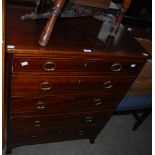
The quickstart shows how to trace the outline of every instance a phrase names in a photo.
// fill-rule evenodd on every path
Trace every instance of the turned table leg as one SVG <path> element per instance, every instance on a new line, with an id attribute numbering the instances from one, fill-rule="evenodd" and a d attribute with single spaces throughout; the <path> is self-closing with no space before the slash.
<path id="1" fill-rule="evenodd" d="M 55 0 L 54 2 L 54 6 L 52 12 L 52 14 L 43 30 L 39 40 L 39 44 L 42 46 L 46 46 L 49 40 L 51 35 L 56 21 L 65 3 L 65 0 Z"/>
<path id="2" fill-rule="evenodd" d="M 94 144 L 95 142 L 95 138 L 90 138 L 92 139 L 89 139 L 90 144 Z"/>
<path id="3" fill-rule="evenodd" d="M 12 148 L 11 149 L 10 147 L 6 148 L 6 152 L 5 150 L 6 154 L 11 154 L 12 152 Z"/>
<path id="4" fill-rule="evenodd" d="M 144 110 L 142 115 L 140 116 L 137 115 L 137 114 L 133 112 L 133 114 L 137 121 L 134 125 L 133 129 L 134 131 L 137 130 L 137 129 L 143 122 L 150 114 L 151 113 L 151 109 L 146 109 L 148 110 Z"/>
<path id="5" fill-rule="evenodd" d="M 121 23 L 124 15 L 128 9 L 132 1 L 133 0 L 123 0 L 121 6 L 121 7 L 118 12 L 116 17 L 115 22 L 110 34 L 111 36 L 115 36 L 117 33 L 119 29 Z"/>

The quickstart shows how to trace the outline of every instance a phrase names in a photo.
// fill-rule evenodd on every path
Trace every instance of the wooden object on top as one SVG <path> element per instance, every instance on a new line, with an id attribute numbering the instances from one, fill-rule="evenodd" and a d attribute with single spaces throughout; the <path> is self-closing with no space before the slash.
<path id="1" fill-rule="evenodd" d="M 111 34 L 109 35 L 115 36 L 117 33 L 119 29 L 121 23 L 124 15 L 129 7 L 132 1 L 133 0 L 123 0 L 121 6 L 121 8 L 119 10 L 115 20 L 114 26 L 112 27 Z"/>
<path id="2" fill-rule="evenodd" d="M 53 30 L 53 28 L 58 17 L 61 11 L 61 10 L 63 7 L 65 3 L 65 0 L 55 0 L 54 2 L 54 6 L 52 12 L 52 14 L 46 25 L 43 30 L 39 40 L 39 44 L 42 46 L 46 46 L 50 38 L 51 34 Z"/>
<path id="3" fill-rule="evenodd" d="M 41 36 L 39 40 L 39 44 L 42 46 L 46 46 L 49 40 L 53 30 L 53 28 L 58 17 L 65 3 L 65 0 L 55 0 L 54 2 L 54 6 L 53 8 L 54 10 L 46 25 L 43 30 Z M 116 33 L 117 33 L 121 22 L 124 15 L 124 14 L 129 7 L 131 2 L 131 0 L 123 0 L 122 5 L 122 7 L 120 9 L 116 18 L 115 23 L 111 31 L 111 35 L 116 35 Z M 107 4 L 107 1 L 103 1 L 106 2 Z M 87 5 L 89 4 L 84 4 Z M 97 0 L 96 2 L 98 2 Z"/>
<path id="4" fill-rule="evenodd" d="M 123 9 L 128 9 L 132 1 L 133 0 L 123 0 L 122 3 L 123 4 L 121 4 Z"/>
<path id="5" fill-rule="evenodd" d="M 52 55 L 56 53 L 61 53 L 59 54 L 64 55 L 64 53 L 68 53 L 68 55 L 73 55 L 77 54 L 81 55 L 85 54 L 88 55 L 88 53 L 83 53 L 83 49 L 89 48 L 93 51 L 89 55 L 98 55 L 102 56 L 105 55 L 109 57 L 113 55 L 117 56 L 118 55 L 122 55 L 127 57 L 133 59 L 138 56 L 138 57 L 142 58 L 143 54 L 138 51 L 143 51 L 145 54 L 145 51 L 133 37 L 133 36 L 129 34 L 123 26 L 120 27 L 118 34 L 115 38 L 108 36 L 110 29 L 113 25 L 110 23 L 104 23 L 92 17 L 67 18 L 62 18 L 57 22 L 49 43 L 46 47 L 42 47 L 38 45 L 38 41 L 39 33 L 43 28 L 46 21 L 29 21 L 27 22 L 19 20 L 23 12 L 27 12 L 33 10 L 30 8 L 20 6 L 20 8 L 14 6 L 16 9 L 16 13 L 13 8 L 8 6 L 8 10 L 11 10 L 6 14 L 8 14 L 7 23 L 6 28 L 7 26 L 7 41 L 6 45 L 14 45 L 14 48 L 8 48 L 6 52 L 13 53 L 27 53 L 42 54 L 51 53 Z M 22 27 L 22 29 L 19 28 Z"/>

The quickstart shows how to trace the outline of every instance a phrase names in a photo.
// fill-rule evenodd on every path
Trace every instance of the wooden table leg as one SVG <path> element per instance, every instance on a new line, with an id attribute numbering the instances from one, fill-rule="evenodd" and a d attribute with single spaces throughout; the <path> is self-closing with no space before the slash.
<path id="1" fill-rule="evenodd" d="M 65 0 L 55 0 L 54 3 L 54 8 L 53 6 L 52 14 L 47 23 L 46 26 L 45 26 L 43 31 L 41 35 L 39 40 L 39 44 L 42 46 L 46 46 L 49 40 L 51 35 L 56 21 L 65 3 Z"/>
<path id="2" fill-rule="evenodd" d="M 146 111 L 145 109 L 143 113 L 141 117 L 140 115 L 140 117 L 136 115 L 133 113 L 133 114 L 137 121 L 136 122 L 134 125 L 133 130 L 135 131 L 143 122 L 150 114 L 151 113 L 151 109 L 147 109 Z"/>
<path id="3" fill-rule="evenodd" d="M 120 8 L 116 17 L 115 22 L 110 34 L 111 36 L 115 36 L 117 33 L 119 29 L 121 23 L 124 15 L 130 6 L 130 5 L 132 1 L 133 0 L 123 0 L 121 6 L 121 8 Z"/>

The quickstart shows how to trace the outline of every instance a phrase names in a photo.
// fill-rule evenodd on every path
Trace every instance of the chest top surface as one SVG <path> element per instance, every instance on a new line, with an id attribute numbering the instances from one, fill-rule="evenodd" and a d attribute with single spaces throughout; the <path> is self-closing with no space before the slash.
<path id="1" fill-rule="evenodd" d="M 68 55 L 73 55 L 71 56 L 78 55 L 97 56 L 97 55 L 105 57 L 111 57 L 115 56 L 122 57 L 145 59 L 148 55 L 146 52 L 133 37 L 127 32 L 123 26 L 121 26 L 117 35 L 115 38 L 109 36 L 109 32 L 111 28 L 112 24 L 103 22 L 96 19 L 92 17 L 66 18 L 59 18 L 54 28 L 54 32 L 53 32 L 49 43 L 46 47 L 42 47 L 38 44 L 38 40 L 41 32 L 47 20 L 29 21 L 21 21 L 21 15 L 28 13 L 33 9 L 28 7 L 10 6 L 8 5 L 7 9 L 6 36 L 6 40 L 7 50 L 8 53 L 23 54 L 36 54 L 59 55 L 63 56 Z"/>

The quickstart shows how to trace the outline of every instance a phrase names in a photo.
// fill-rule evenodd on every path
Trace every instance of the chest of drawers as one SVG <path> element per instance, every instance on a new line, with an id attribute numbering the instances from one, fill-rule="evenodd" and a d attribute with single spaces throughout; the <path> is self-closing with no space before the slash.
<path id="1" fill-rule="evenodd" d="M 6 68 L 8 73 L 6 85 L 7 91 L 7 150 L 9 152 L 13 148 L 18 146 L 25 145 L 58 141 L 78 139 L 89 139 L 92 144 L 95 139 L 104 126 L 119 103 L 144 65 L 148 55 L 146 52 L 122 26 L 119 33 L 115 38 L 109 38 L 105 40 L 100 40 L 96 37 L 104 23 L 90 17 L 64 19 L 60 19 L 57 23 L 49 44 L 47 47 L 40 47 L 37 42 L 39 34 L 44 22 L 40 21 L 35 21 L 24 22 L 19 20 L 20 16 L 30 8 L 15 6 L 8 6 L 7 11 L 7 29 L 6 40 L 7 46 L 6 53 L 7 57 Z M 102 33 L 108 30 L 104 28 Z"/>

